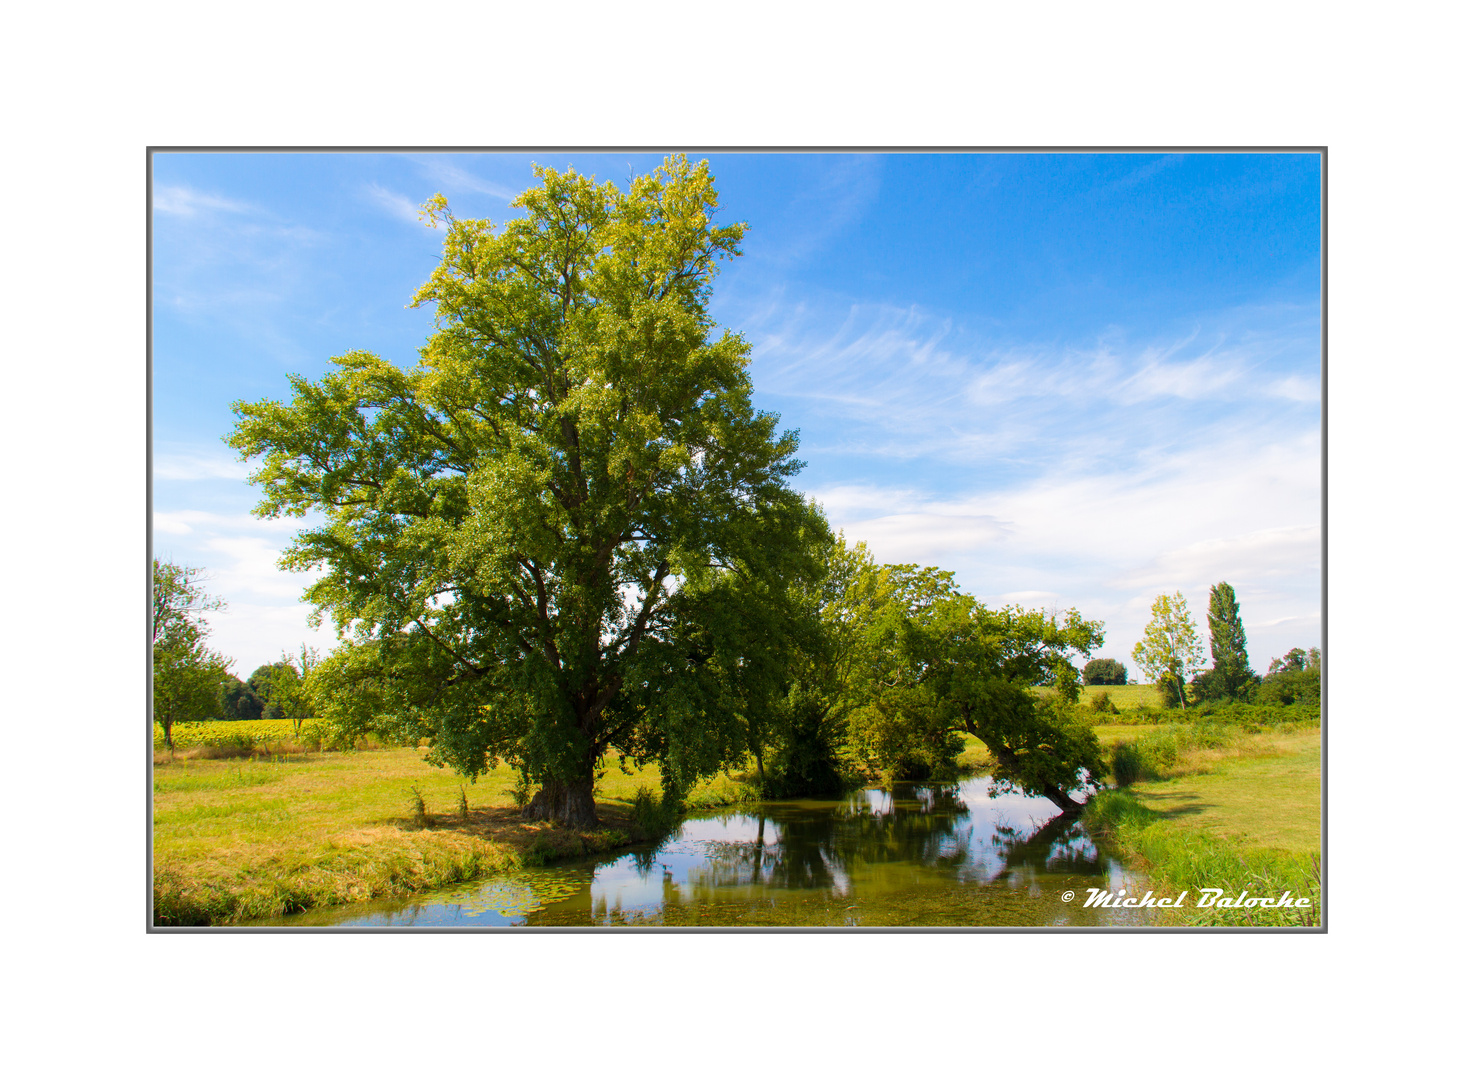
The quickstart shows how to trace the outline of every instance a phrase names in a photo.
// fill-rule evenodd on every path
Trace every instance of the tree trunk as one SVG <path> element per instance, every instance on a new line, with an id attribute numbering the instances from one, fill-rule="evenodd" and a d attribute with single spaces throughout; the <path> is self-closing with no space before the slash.
<path id="1" fill-rule="evenodd" d="M 1077 802 L 1056 786 L 1045 781 L 1034 784 L 1040 795 L 1047 798 L 1066 814 L 1077 815 L 1083 811 L 1085 804 Z M 985 744 L 997 760 L 1013 769 L 1018 768 L 1018 758 L 1009 748 L 1000 745 L 996 747 L 985 741 Z"/>
<path id="2" fill-rule="evenodd" d="M 589 778 L 569 782 L 547 779 L 522 812 L 523 817 L 535 820 L 549 820 L 570 828 L 591 828 L 599 825 L 594 801 L 592 771 Z"/>
<path id="3" fill-rule="evenodd" d="M 1066 814 L 1071 815 L 1077 815 L 1083 811 L 1084 805 L 1072 799 L 1063 791 L 1052 785 L 1041 785 L 1041 794 L 1052 802 Z"/>

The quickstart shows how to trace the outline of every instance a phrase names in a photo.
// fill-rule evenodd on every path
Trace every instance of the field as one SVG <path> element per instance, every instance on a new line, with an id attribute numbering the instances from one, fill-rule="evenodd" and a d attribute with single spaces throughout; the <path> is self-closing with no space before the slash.
<path id="1" fill-rule="evenodd" d="M 1286 890 L 1315 900 L 1308 913 L 1184 909 L 1167 915 L 1187 922 L 1217 925 L 1317 925 L 1320 920 L 1321 729 L 1297 730 L 1293 728 L 1233 736 L 1220 745 L 1192 747 L 1191 740 L 1157 779 L 1140 780 L 1095 799 L 1088 814 L 1110 833 L 1127 860 L 1161 893 L 1222 887 L 1231 897 L 1246 889 L 1253 896 L 1277 896 Z"/>
<path id="2" fill-rule="evenodd" d="M 423 749 L 399 748 L 327 753 L 300 752 L 251 757 L 193 756 L 220 752 L 217 744 L 196 743 L 179 753 L 156 752 L 154 771 L 155 910 L 161 923 L 180 925 L 218 924 L 274 916 L 318 906 L 412 893 L 485 875 L 496 870 L 620 847 L 644 835 L 632 812 L 635 795 L 642 786 L 659 792 L 659 772 L 653 766 L 626 776 L 611 758 L 595 792 L 603 828 L 580 832 L 521 820 L 516 810 L 518 774 L 506 764 L 472 784 L 451 772 L 425 764 Z M 721 776 L 691 792 L 693 805 L 719 805 L 741 796 L 738 783 Z"/>

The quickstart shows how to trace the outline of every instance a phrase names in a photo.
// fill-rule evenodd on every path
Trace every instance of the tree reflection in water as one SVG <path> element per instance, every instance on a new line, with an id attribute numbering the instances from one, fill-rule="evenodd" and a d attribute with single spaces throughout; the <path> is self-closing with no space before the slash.
<path id="1" fill-rule="evenodd" d="M 897 879 L 912 868 L 925 868 L 929 874 L 982 885 L 1006 876 L 1032 878 L 1037 871 L 1098 875 L 1101 867 L 1094 846 L 1077 817 L 1062 814 L 1028 826 L 995 822 L 989 843 L 975 845 L 973 813 L 955 785 L 899 785 L 891 791 L 866 790 L 833 804 L 781 804 L 721 819 L 726 823 L 744 819 L 756 828 L 751 840 L 707 840 L 703 863 L 689 868 L 686 876 L 687 900 L 714 902 L 721 893 L 728 899 L 778 890 L 821 889 L 840 895 L 851 894 L 856 877 Z"/>

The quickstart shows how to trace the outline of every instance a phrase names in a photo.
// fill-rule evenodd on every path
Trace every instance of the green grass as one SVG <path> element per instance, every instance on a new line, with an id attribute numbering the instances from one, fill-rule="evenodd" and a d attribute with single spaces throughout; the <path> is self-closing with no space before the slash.
<path id="1" fill-rule="evenodd" d="M 1183 768 L 1203 771 L 1132 785 L 1131 792 L 1144 808 L 1165 818 L 1188 823 L 1212 838 L 1237 843 L 1304 853 L 1320 852 L 1321 790 L 1320 731 L 1251 735 L 1221 757 L 1206 753 L 1185 755 Z"/>
<path id="2" fill-rule="evenodd" d="M 1173 765 L 1174 775 L 1096 796 L 1087 812 L 1094 824 L 1105 829 L 1130 864 L 1147 876 L 1159 894 L 1189 890 L 1188 904 L 1195 903 L 1200 888 L 1218 887 L 1232 897 L 1246 889 L 1251 896 L 1278 895 L 1285 891 L 1314 899 L 1309 910 L 1187 908 L 1164 915 L 1197 925 L 1318 925 L 1320 918 L 1320 731 L 1242 733 L 1215 746 L 1182 749 Z"/>
<path id="3" fill-rule="evenodd" d="M 574 831 L 519 818 L 513 796 L 518 774 L 505 764 L 472 785 L 451 771 L 426 764 L 424 750 L 406 748 L 362 752 L 280 755 L 268 760 L 223 760 L 162 755 L 154 767 L 155 919 L 162 925 L 205 925 L 275 917 L 314 907 L 400 895 L 453 884 L 504 869 L 550 862 L 627 845 L 645 835 L 631 813 L 638 789 L 660 790 L 659 770 L 652 766 L 625 774 L 611 758 L 594 789 L 603 828 Z M 689 792 L 688 805 L 708 807 L 741 801 L 747 791 L 739 781 L 721 775 Z M 416 821 L 414 790 L 424 799 L 426 828 Z M 460 811 L 463 784 L 468 813 Z"/>

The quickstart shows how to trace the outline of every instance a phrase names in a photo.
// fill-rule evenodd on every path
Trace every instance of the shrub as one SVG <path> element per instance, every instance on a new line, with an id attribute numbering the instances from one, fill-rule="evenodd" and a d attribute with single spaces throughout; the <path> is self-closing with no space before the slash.
<path id="1" fill-rule="evenodd" d="M 647 786 L 642 785 L 636 792 L 632 807 L 632 816 L 639 827 L 652 838 L 663 836 L 674 829 L 679 820 L 681 808 L 679 802 L 663 796 L 659 800 Z"/>
<path id="2" fill-rule="evenodd" d="M 1106 691 L 1102 690 L 1092 695 L 1089 701 L 1089 708 L 1091 712 L 1118 716 L 1120 711 L 1115 705 Z"/>
<path id="3" fill-rule="evenodd" d="M 1114 781 L 1118 787 L 1126 787 L 1143 778 L 1146 774 L 1145 762 L 1136 741 L 1117 743 L 1112 749 L 1111 768 Z"/>
<path id="4" fill-rule="evenodd" d="M 1091 660 L 1086 663 L 1083 670 L 1083 681 L 1085 685 L 1125 685 L 1127 673 L 1125 666 L 1114 659 L 1102 658 Z"/>

